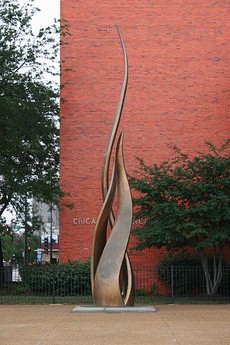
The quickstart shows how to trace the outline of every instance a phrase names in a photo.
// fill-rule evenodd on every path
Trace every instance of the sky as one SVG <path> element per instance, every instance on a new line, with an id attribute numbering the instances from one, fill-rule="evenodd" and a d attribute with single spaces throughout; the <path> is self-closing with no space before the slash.
<path id="1" fill-rule="evenodd" d="M 36 31 L 40 28 L 48 26 L 54 21 L 54 18 L 59 19 L 60 17 L 60 0 L 35 0 L 34 5 L 40 9 L 41 11 L 36 13 L 34 16 L 33 22 L 33 26 Z M 21 2 L 25 2 L 25 0 L 20 0 Z"/>
<path id="2" fill-rule="evenodd" d="M 55 19 L 59 20 L 60 18 L 60 0 L 35 0 L 33 5 L 41 10 L 37 11 L 34 15 L 32 21 L 32 25 L 34 34 L 38 33 L 39 29 L 44 28 L 52 24 L 53 24 Z M 57 77 L 53 77 L 53 81 L 56 83 L 59 83 L 59 77 L 55 76 Z M 22 3 L 26 3 L 28 1 L 26 0 L 18 0 Z M 58 55 L 57 63 L 60 58 Z M 49 74 L 49 81 L 51 77 Z"/>
<path id="3" fill-rule="evenodd" d="M 35 31 L 38 31 L 40 28 L 48 26 L 53 23 L 54 19 L 54 18 L 59 19 L 60 17 L 60 0 L 35 0 L 34 2 L 34 6 L 40 9 L 40 13 L 39 11 L 34 15 L 33 20 L 33 26 Z M 23 5 L 26 4 L 27 0 L 18 0 L 19 3 Z"/>

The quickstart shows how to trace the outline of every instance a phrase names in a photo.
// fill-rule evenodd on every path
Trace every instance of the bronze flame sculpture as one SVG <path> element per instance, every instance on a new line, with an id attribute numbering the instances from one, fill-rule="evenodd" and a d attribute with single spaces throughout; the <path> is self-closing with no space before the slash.
<path id="1" fill-rule="evenodd" d="M 91 268 L 91 282 L 93 299 L 95 305 L 105 307 L 128 306 L 134 305 L 134 279 L 131 265 L 127 251 L 127 247 L 129 239 L 132 222 L 132 202 L 131 195 L 123 158 L 123 130 L 118 139 L 116 147 L 115 161 L 110 182 L 109 181 L 109 170 L 111 155 L 118 128 L 124 102 L 128 79 L 128 65 L 126 49 L 123 39 L 118 26 L 116 26 L 122 47 L 124 59 L 124 77 L 122 87 L 114 121 L 107 146 L 102 169 L 102 189 L 103 203 L 94 232 L 93 243 L 93 250 Z M 117 210 L 115 215 L 112 208 L 116 190 L 118 194 Z M 109 222 L 112 232 L 107 240 L 107 228 Z"/>

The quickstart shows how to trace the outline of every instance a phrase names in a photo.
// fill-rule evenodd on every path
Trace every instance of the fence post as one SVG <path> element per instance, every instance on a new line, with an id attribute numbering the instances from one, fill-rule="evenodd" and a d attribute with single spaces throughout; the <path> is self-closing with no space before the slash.
<path id="1" fill-rule="evenodd" d="M 52 264 L 52 303 L 55 304 L 55 266 L 56 265 Z"/>
<path id="2" fill-rule="evenodd" d="M 171 267 L 171 292 L 172 300 L 172 304 L 174 304 L 174 268 L 172 264 Z"/>

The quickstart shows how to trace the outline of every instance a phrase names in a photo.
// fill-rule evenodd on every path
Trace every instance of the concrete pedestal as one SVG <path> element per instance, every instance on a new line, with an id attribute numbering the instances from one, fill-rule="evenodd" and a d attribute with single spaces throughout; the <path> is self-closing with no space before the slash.
<path id="1" fill-rule="evenodd" d="M 140 306 L 112 307 L 101 307 L 93 305 L 81 305 L 74 307 L 72 310 L 73 313 L 149 313 L 156 312 L 156 308 L 152 306 Z"/>

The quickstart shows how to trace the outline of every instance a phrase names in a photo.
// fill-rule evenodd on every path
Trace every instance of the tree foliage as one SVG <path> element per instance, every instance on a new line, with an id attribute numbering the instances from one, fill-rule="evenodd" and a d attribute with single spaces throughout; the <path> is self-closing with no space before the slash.
<path id="1" fill-rule="evenodd" d="M 3 0 L 0 4 L 0 131 L 1 140 L 0 145 L 0 217 L 8 206 L 12 205 L 16 208 L 20 207 L 21 197 L 29 194 L 48 201 L 53 193 L 53 188 L 57 188 L 58 174 L 58 128 L 56 122 L 59 114 L 58 89 L 46 80 L 47 76 L 56 74 L 53 63 L 56 57 L 58 46 L 58 29 L 55 25 L 51 28 L 41 29 L 37 35 L 33 34 L 31 23 L 32 18 L 37 9 L 33 7 L 33 1 L 30 1 L 22 8 L 17 0 Z M 52 191 L 50 187 L 52 181 Z"/>
<path id="2" fill-rule="evenodd" d="M 168 249 L 174 249 L 190 247 L 200 255 L 205 274 L 208 294 L 214 294 L 222 277 L 222 259 L 224 246 L 230 243 L 230 158 L 229 153 L 230 139 L 219 148 L 215 147 L 212 143 L 206 143 L 209 150 L 208 154 L 198 153 L 194 158 L 182 153 L 178 148 L 174 147 L 174 158 L 169 161 L 151 166 L 145 166 L 143 160 L 139 159 L 140 166 L 136 177 L 131 177 L 131 186 L 141 193 L 134 201 L 137 208 L 136 217 L 146 218 L 145 227 L 134 230 L 139 240 L 138 249 L 154 246 L 159 248 L 164 246 Z M 212 280 L 208 270 L 208 254 L 212 254 L 214 272 L 216 272 Z"/>
<path id="3" fill-rule="evenodd" d="M 59 63 L 57 59 L 60 45 L 59 37 L 60 32 L 67 34 L 67 26 L 56 22 L 50 27 L 40 29 L 37 33 L 33 33 L 32 18 L 39 9 L 34 6 L 34 0 L 28 0 L 24 6 L 17 0 L 1 0 L 0 5 L 0 138 L 0 223 L 4 224 L 4 213 L 9 207 L 14 209 L 19 214 L 24 213 L 25 199 L 34 197 L 38 200 L 48 203 L 57 201 L 61 194 L 59 186 L 59 87 L 53 78 L 59 74 Z M 0 229 L 6 229 L 3 225 Z"/>
<path id="4" fill-rule="evenodd" d="M 25 240 L 25 234 L 20 233 L 18 234 L 12 232 L 7 234 L 5 232 L 3 238 L 2 236 L 3 251 L 4 261 L 9 262 L 17 264 L 23 264 L 24 262 Z M 27 240 L 29 250 L 28 253 L 28 261 L 29 263 L 33 263 L 37 258 L 37 253 L 35 250 L 40 247 L 40 238 L 32 233 L 28 235 L 28 242 Z"/>

